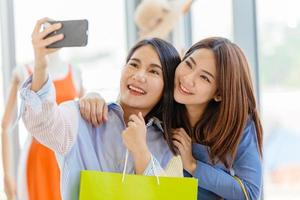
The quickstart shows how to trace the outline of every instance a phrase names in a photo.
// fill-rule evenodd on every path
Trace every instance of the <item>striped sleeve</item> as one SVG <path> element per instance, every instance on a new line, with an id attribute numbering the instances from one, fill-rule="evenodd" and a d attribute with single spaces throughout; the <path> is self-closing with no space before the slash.
<path id="1" fill-rule="evenodd" d="M 22 108 L 21 113 L 25 126 L 31 135 L 41 143 L 51 149 L 55 152 L 59 154 L 64 155 L 69 151 L 74 143 L 76 137 L 78 126 L 78 112 L 76 108 L 75 102 L 71 101 L 58 106 L 55 101 L 55 92 L 54 87 L 49 77 L 48 80 L 38 92 L 34 92 L 29 88 L 31 88 L 32 76 L 26 80 L 22 86 L 20 91 L 22 102 Z"/>

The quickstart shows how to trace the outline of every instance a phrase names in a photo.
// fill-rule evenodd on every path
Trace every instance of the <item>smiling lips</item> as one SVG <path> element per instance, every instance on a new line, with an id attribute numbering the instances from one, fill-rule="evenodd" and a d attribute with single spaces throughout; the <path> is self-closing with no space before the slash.
<path id="1" fill-rule="evenodd" d="M 134 96 L 139 96 L 147 94 L 146 93 L 144 90 L 138 87 L 131 85 L 129 85 L 127 86 L 131 94 L 136 95 Z"/>
<path id="2" fill-rule="evenodd" d="M 178 86 L 180 93 L 181 93 L 185 95 L 190 95 L 194 94 L 192 93 L 180 83 L 179 84 L 179 88 Z"/>

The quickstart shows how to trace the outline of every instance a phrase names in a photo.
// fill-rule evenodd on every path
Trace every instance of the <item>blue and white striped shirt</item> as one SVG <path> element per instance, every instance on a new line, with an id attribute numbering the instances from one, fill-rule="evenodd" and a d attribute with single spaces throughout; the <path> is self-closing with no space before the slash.
<path id="1" fill-rule="evenodd" d="M 125 129 L 125 125 L 122 108 L 116 103 L 109 104 L 108 121 L 98 127 L 94 127 L 84 120 L 80 114 L 78 102 L 74 101 L 69 101 L 58 106 L 55 101 L 55 95 L 54 86 L 49 78 L 42 88 L 36 93 L 31 90 L 32 76 L 25 81 L 21 89 L 21 95 L 23 106 L 22 117 L 26 127 L 33 137 L 46 146 L 53 150 L 56 154 L 61 173 L 61 191 L 63 200 L 78 199 L 79 191 L 79 178 L 81 170 L 94 170 L 110 172 L 122 172 L 124 164 L 126 149 L 122 141 L 121 133 Z M 152 117 L 147 124 L 147 144 L 153 158 L 156 171 L 161 174 L 173 156 L 162 134 L 162 128 L 158 119 Z M 127 173 L 134 173 L 134 165 L 133 158 L 129 156 L 127 167 Z M 144 172 L 144 175 L 154 175 L 153 167 L 151 161 Z"/>

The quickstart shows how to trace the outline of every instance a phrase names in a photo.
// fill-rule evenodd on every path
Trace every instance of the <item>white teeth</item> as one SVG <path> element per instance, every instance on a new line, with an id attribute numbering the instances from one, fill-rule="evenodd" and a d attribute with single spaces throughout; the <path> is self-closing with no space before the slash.
<path id="1" fill-rule="evenodd" d="M 132 91 L 138 92 L 142 94 L 145 94 L 145 90 L 144 92 L 142 89 L 135 87 L 131 85 L 129 85 L 129 89 L 134 90 Z"/>
<path id="2" fill-rule="evenodd" d="M 187 89 L 181 84 L 180 83 L 180 88 L 185 92 L 191 94 L 191 92 Z"/>

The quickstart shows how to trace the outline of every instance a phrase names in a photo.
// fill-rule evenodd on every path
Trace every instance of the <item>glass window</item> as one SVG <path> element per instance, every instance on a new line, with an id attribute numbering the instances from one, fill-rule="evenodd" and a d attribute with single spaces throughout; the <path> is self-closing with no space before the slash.
<path id="1" fill-rule="evenodd" d="M 216 0 L 211 0 L 209 1 L 195 1 L 192 6 L 192 27 L 193 43 L 194 43 L 206 37 L 215 36 L 219 36 L 226 37 L 229 39 L 233 39 L 232 10 L 232 0 L 221 0 L 223 1 Z"/>
<path id="2" fill-rule="evenodd" d="M 265 183 L 264 187 L 265 199 L 300 199 L 300 158 L 299 154 L 300 150 L 300 129 L 299 125 L 300 101 L 300 59 L 299 55 L 300 37 L 300 21 L 299 2 L 295 0 L 276 1 L 268 0 L 257 1 L 258 11 L 258 26 L 260 62 L 261 102 L 262 114 L 265 138 L 264 139 L 264 155 Z"/>

